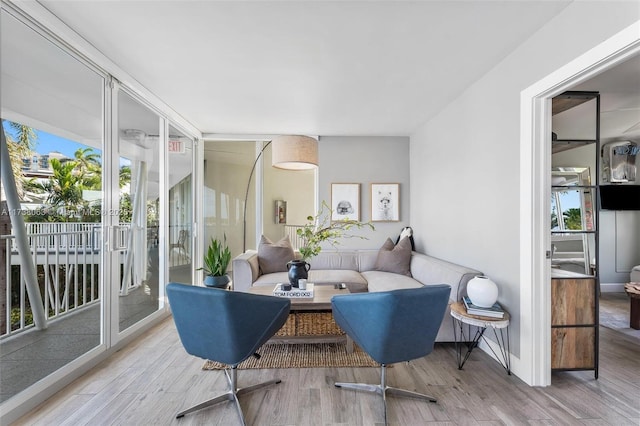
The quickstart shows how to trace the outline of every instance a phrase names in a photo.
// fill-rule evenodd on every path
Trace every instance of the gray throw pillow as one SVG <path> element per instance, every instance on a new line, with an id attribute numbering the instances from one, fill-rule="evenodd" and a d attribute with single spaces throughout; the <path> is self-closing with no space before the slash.
<path id="1" fill-rule="evenodd" d="M 259 267 L 262 274 L 265 274 L 277 272 L 286 272 L 287 270 L 286 264 L 290 261 L 294 259 L 294 252 L 288 236 L 284 237 L 275 244 L 263 235 L 258 247 L 258 257 Z"/>
<path id="2" fill-rule="evenodd" d="M 396 273 L 402 275 L 411 276 L 410 267 L 412 251 L 410 239 L 406 237 L 400 240 L 396 246 L 390 238 L 388 238 L 379 250 L 375 265 L 375 270 Z"/>

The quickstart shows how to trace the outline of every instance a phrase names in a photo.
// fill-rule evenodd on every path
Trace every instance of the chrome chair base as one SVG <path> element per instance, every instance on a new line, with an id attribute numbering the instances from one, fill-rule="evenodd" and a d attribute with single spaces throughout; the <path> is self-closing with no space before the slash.
<path id="1" fill-rule="evenodd" d="M 246 424 L 242 410 L 239 401 L 238 397 L 244 394 L 269 386 L 276 384 L 281 383 L 281 379 L 276 379 L 264 382 L 247 387 L 241 388 L 237 388 L 237 366 L 234 366 L 229 369 L 224 370 L 229 384 L 230 390 L 218 396 L 194 406 L 181 412 L 176 415 L 176 419 L 183 417 L 187 414 L 192 413 L 224 401 L 233 401 L 238 413 L 243 426 L 247 425 Z"/>
<path id="2" fill-rule="evenodd" d="M 385 426 L 387 423 L 387 409 L 386 394 L 391 395 L 414 398 L 436 403 L 437 399 L 431 396 L 403 389 L 387 386 L 386 385 L 386 365 L 381 365 L 381 383 L 377 385 L 361 383 L 349 383 L 337 382 L 333 385 L 340 388 L 375 393 L 382 396 L 384 408 L 384 416 Z"/>

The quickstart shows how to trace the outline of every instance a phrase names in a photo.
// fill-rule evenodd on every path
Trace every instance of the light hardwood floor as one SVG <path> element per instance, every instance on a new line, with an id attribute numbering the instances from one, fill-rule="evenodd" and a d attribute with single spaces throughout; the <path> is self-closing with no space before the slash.
<path id="1" fill-rule="evenodd" d="M 437 344 L 434 352 L 422 359 L 395 365 L 388 370 L 388 384 L 426 393 L 439 398 L 436 404 L 401 398 L 389 397 L 389 420 L 392 425 L 474 424 L 605 425 L 640 425 L 640 341 L 601 327 L 600 378 L 593 380 L 593 372 L 563 372 L 553 374 L 553 386 L 533 389 L 514 376 L 508 376 L 499 364 L 481 351 L 474 352 L 462 371 L 457 370 L 453 344 Z M 76 381 L 17 423 L 27 425 L 237 425 L 238 419 L 232 404 L 226 403 L 175 420 L 176 412 L 216 395 L 227 388 L 222 371 L 201 371 L 202 361 L 185 353 L 178 339 L 171 317 L 143 338 L 117 353 L 91 372 Z M 240 386 L 276 377 L 283 379 L 281 384 L 244 396 L 241 404 L 250 425 L 379 425 L 384 421 L 380 396 L 334 388 L 334 381 L 359 381 L 373 383 L 379 382 L 379 368 L 319 368 L 312 369 L 241 370 L 238 375 Z"/>

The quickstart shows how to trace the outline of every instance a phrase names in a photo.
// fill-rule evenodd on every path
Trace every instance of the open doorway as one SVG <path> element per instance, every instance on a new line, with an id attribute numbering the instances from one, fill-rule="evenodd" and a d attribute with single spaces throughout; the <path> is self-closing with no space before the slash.
<path id="1" fill-rule="evenodd" d="M 530 385 L 545 386 L 551 384 L 550 329 L 550 316 L 549 312 L 550 290 L 549 285 L 536 285 L 536 283 L 550 283 L 550 265 L 551 243 L 549 233 L 551 223 L 549 191 L 551 178 L 550 150 L 551 140 L 551 98 L 565 91 L 573 89 L 595 77 L 631 59 L 640 55 L 640 22 L 638 22 L 525 90 L 521 94 L 522 131 L 521 144 L 521 211 L 523 218 L 521 225 L 521 293 L 531 295 L 521 300 L 521 316 L 531 318 L 530 324 L 521 331 L 522 344 L 535 349 L 525 356 L 524 361 L 531 366 Z"/>
<path id="2" fill-rule="evenodd" d="M 638 151 L 640 139 L 640 54 L 637 54 L 586 81 L 574 86 L 571 90 L 594 90 L 600 93 L 601 106 L 600 119 L 600 139 L 601 151 L 598 156 L 600 163 L 600 176 L 596 177 L 600 185 L 607 185 L 607 188 L 601 187 L 598 225 L 600 240 L 598 255 L 599 262 L 600 294 L 599 300 L 600 308 L 599 325 L 640 339 L 640 331 L 630 327 L 629 298 L 624 290 L 624 285 L 632 280 L 633 269 L 640 264 L 640 210 L 635 206 L 626 204 L 632 195 L 624 195 L 619 199 L 611 199 L 610 193 L 603 191 L 611 186 L 623 191 L 631 186 L 640 185 L 640 178 L 636 172 L 640 165 Z"/>

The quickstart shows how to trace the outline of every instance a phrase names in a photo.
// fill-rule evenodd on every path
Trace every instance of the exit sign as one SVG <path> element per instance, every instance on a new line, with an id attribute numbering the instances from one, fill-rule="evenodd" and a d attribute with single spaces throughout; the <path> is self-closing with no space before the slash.
<path id="1" fill-rule="evenodd" d="M 185 145 L 181 140 L 177 139 L 169 139 L 168 142 L 168 149 L 169 153 L 179 153 L 181 154 L 185 152 Z"/>

